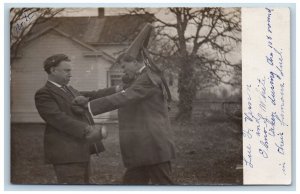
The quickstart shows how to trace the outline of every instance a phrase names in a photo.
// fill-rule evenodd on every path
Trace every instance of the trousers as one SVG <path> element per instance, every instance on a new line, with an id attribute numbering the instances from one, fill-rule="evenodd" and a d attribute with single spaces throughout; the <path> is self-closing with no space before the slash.
<path id="1" fill-rule="evenodd" d="M 53 164 L 54 168 L 57 178 L 58 184 L 89 184 L 90 166 L 89 162 L 84 162 L 80 163 L 73 163 L 57 164 Z"/>
<path id="2" fill-rule="evenodd" d="M 169 185 L 173 184 L 173 182 L 170 177 L 171 173 L 171 164 L 168 160 L 168 162 L 159 163 L 159 164 L 145 166 L 130 168 L 127 169 L 123 177 L 123 184 L 134 185 L 144 185 L 148 184 L 161 185 Z"/>

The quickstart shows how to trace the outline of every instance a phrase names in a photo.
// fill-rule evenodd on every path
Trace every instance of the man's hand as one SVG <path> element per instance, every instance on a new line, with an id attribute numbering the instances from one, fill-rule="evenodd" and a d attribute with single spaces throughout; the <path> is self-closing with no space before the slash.
<path id="1" fill-rule="evenodd" d="M 87 109 L 82 107 L 83 106 L 76 105 L 74 104 L 73 103 L 71 108 L 74 113 L 81 115 L 86 113 Z"/>
<path id="2" fill-rule="evenodd" d="M 78 96 L 74 98 L 72 102 L 72 104 L 76 106 L 80 106 L 84 108 L 88 108 L 87 105 L 88 107 L 89 98 L 82 96 Z"/>
<path id="3" fill-rule="evenodd" d="M 88 142 L 93 143 L 94 143 L 101 140 L 106 138 L 107 136 L 107 131 L 105 126 L 102 127 L 98 126 L 90 126 L 86 128 L 86 130 L 85 137 Z"/>

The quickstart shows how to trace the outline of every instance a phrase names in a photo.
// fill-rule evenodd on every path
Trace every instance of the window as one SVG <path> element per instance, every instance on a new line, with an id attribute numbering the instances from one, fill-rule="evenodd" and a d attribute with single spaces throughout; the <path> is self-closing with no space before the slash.
<path id="1" fill-rule="evenodd" d="M 110 72 L 110 80 L 111 86 L 114 86 L 120 84 L 122 81 L 122 76 L 124 75 L 118 72 Z"/>

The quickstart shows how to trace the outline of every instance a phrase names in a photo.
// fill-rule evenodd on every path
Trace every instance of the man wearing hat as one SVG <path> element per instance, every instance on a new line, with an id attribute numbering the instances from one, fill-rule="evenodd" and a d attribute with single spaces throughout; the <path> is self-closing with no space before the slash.
<path id="1" fill-rule="evenodd" d="M 89 182 L 89 168 L 90 154 L 97 153 L 104 151 L 103 145 L 101 141 L 107 135 L 105 130 L 94 124 L 92 117 L 88 111 L 84 110 L 80 107 L 73 105 L 72 102 L 76 96 L 83 95 L 90 98 L 91 100 L 115 93 L 119 89 L 114 87 L 96 91 L 80 93 L 72 87 L 67 85 L 71 77 L 71 62 L 67 55 L 61 54 L 57 54 L 46 59 L 44 63 L 44 70 L 47 72 L 48 80 L 44 87 L 38 90 L 35 95 L 35 101 L 36 107 L 40 115 L 46 123 L 46 127 L 44 137 L 44 147 L 46 162 L 53 164 L 58 183 L 63 184 L 84 184 Z"/>
<path id="2" fill-rule="evenodd" d="M 109 96 L 93 100 L 88 102 L 84 97 L 76 97 L 77 103 L 87 109 L 94 115 L 100 114 L 111 110 L 118 109 L 120 147 L 124 165 L 127 169 L 123 177 L 123 184 L 172 184 L 171 175 L 171 160 L 175 158 L 175 152 L 171 129 L 168 114 L 168 106 L 167 102 L 169 97 L 166 86 L 159 74 L 153 71 L 145 57 L 143 50 L 147 44 L 152 28 L 151 24 L 147 24 L 125 53 L 120 56 L 118 60 L 124 70 L 125 74 L 123 78 L 127 88 L 122 91 Z"/>

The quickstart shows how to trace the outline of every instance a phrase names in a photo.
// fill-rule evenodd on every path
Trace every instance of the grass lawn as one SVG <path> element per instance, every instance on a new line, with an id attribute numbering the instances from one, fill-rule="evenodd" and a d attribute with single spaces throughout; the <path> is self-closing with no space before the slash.
<path id="1" fill-rule="evenodd" d="M 236 166 L 242 164 L 242 126 L 225 118 L 216 117 L 208 119 L 195 121 L 185 125 L 172 122 L 172 127 L 174 131 L 177 155 L 177 159 L 172 162 L 173 169 L 172 174 L 174 181 L 179 185 L 194 185 L 243 184 L 243 173 L 242 169 L 236 169 Z M 12 124 L 11 129 L 11 182 L 18 184 L 56 184 L 56 179 L 52 166 L 44 164 L 43 139 L 44 125 L 40 124 Z M 106 150 L 100 157 L 92 156 L 92 174 L 90 182 L 94 184 L 120 184 L 125 170 L 123 166 L 120 152 L 118 136 L 118 126 L 115 124 L 108 125 L 109 133 L 109 137 L 104 142 Z"/>

